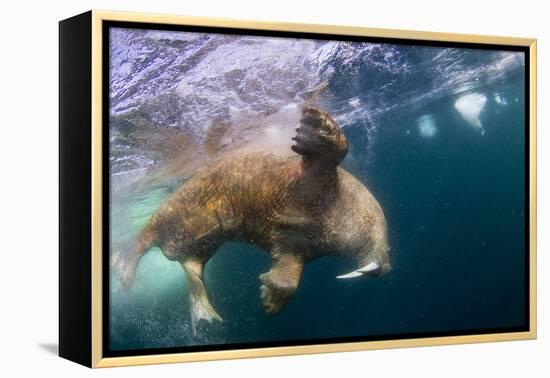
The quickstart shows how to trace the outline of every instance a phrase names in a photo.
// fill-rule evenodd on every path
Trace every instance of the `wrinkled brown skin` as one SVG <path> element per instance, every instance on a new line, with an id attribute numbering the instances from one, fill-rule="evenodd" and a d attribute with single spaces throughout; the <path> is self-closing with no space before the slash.
<path id="1" fill-rule="evenodd" d="M 135 269 L 142 255 L 153 246 L 159 247 L 168 259 L 180 262 L 187 275 L 190 284 L 195 326 L 201 318 L 206 320 L 221 319 L 209 302 L 203 279 L 204 266 L 222 244 L 228 241 L 247 241 L 271 253 L 272 266 L 269 271 L 260 275 L 262 303 L 266 312 L 275 313 L 282 309 L 298 287 L 304 264 L 315 258 L 328 255 L 347 256 L 356 259 L 359 268 L 375 261 L 382 268 L 373 275 L 384 273 L 390 269 L 386 222 L 381 207 L 365 186 L 338 165 L 347 153 L 347 142 L 342 131 L 329 114 L 312 107 L 305 107 L 292 150 L 297 153 L 286 157 L 266 152 L 237 152 L 215 162 L 193 176 L 158 209 L 136 240 L 134 251 L 130 259 L 130 267 L 123 276 L 123 283 L 128 287 L 132 283 Z"/>

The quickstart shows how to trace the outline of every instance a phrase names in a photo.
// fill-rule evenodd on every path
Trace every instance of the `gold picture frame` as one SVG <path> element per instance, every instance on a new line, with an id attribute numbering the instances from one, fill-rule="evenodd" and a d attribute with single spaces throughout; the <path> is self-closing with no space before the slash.
<path id="1" fill-rule="evenodd" d="M 89 76 L 82 89 L 83 93 L 90 90 L 90 102 L 77 105 L 88 111 L 85 116 L 69 114 L 67 109 L 76 106 L 72 101 L 86 102 L 79 98 L 61 94 L 60 100 L 61 146 L 61 196 L 67 199 L 61 204 L 60 289 L 60 355 L 93 368 L 150 364 L 306 354 L 456 344 L 535 339 L 537 334 L 536 261 L 536 187 L 536 153 L 537 39 L 413 31 L 345 26 L 267 22 L 153 14 L 134 13 L 93 10 L 83 15 L 61 22 L 60 45 L 60 81 L 61 92 L 69 90 L 71 79 L 66 72 L 69 60 L 80 53 L 79 48 L 90 50 L 79 59 L 88 60 Z M 373 37 L 414 41 L 431 41 L 497 45 L 523 47 L 528 50 L 529 74 L 528 80 L 529 162 L 529 303 L 529 326 L 527 331 L 484 334 L 352 342 L 276 347 L 269 347 L 115 357 L 105 357 L 103 351 L 103 341 L 104 314 L 103 310 L 104 222 L 103 202 L 105 165 L 103 153 L 104 121 L 103 96 L 106 89 L 102 71 L 105 46 L 103 38 L 105 23 L 112 21 L 151 24 L 180 25 L 262 31 L 307 33 L 340 36 Z M 90 170 L 85 173 L 90 180 L 82 183 L 83 187 L 90 184 L 90 199 L 85 205 L 90 217 L 89 223 L 78 225 L 71 221 L 71 215 L 65 207 L 77 200 L 79 194 L 72 193 L 70 188 L 65 188 L 64 177 L 71 175 L 73 167 L 63 165 L 69 152 L 64 146 L 75 136 L 63 136 L 66 131 L 64 122 L 90 120 L 90 128 L 80 136 L 85 143 L 89 143 Z M 79 246 L 87 251 L 83 260 L 69 255 L 69 248 L 74 252 L 79 241 L 67 239 L 70 232 L 87 233 L 89 244 Z M 82 306 L 78 311 L 72 308 L 77 290 L 90 289 L 89 295 L 83 293 Z M 89 281 L 89 287 L 74 282 L 76 272 L 87 272 L 80 279 Z M 85 33 L 84 44 L 74 36 L 79 32 Z M 78 343 L 86 344 L 79 353 L 74 351 Z M 89 312 L 89 317 L 82 318 L 82 312 Z M 73 74 L 80 78 L 83 72 Z M 71 326 L 66 325 L 77 317 Z M 77 231 L 70 227 L 80 227 Z"/>

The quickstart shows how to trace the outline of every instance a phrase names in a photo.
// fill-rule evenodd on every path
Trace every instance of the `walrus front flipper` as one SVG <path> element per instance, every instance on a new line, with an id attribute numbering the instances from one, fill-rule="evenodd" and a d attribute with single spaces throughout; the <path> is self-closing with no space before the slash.
<path id="1" fill-rule="evenodd" d="M 311 106 L 305 106 L 302 111 L 302 117 L 300 121 L 300 126 L 296 130 L 297 134 L 293 139 L 297 144 L 290 146 L 293 151 L 303 156 L 304 162 L 309 163 L 317 162 L 328 167 L 335 167 L 343 160 L 348 151 L 348 146 L 346 138 L 343 132 L 337 123 L 329 114 Z"/>
<path id="2" fill-rule="evenodd" d="M 203 319 L 211 323 L 213 319 L 217 320 L 221 322 L 222 319 L 209 302 L 206 289 L 204 285 L 203 278 L 204 264 L 199 261 L 191 259 L 183 262 L 181 264 L 185 271 L 189 283 L 190 291 L 191 315 L 193 333 L 196 335 L 196 330 L 198 322 Z"/>
<path id="3" fill-rule="evenodd" d="M 260 277 L 262 284 L 260 288 L 263 307 L 266 312 L 271 314 L 279 312 L 288 302 L 297 288 L 300 280 L 303 269 L 303 261 L 298 257 L 293 254 L 287 253 L 278 253 L 273 255 L 273 265 L 269 272 L 261 274 Z"/>

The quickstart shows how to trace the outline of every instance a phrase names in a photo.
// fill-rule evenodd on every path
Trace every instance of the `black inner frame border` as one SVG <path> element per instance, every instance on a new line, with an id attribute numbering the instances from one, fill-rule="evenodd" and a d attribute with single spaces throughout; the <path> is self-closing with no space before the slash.
<path id="1" fill-rule="evenodd" d="M 182 25 L 122 21 L 104 21 L 102 23 L 102 144 L 103 149 L 102 164 L 103 179 L 102 196 L 103 231 L 102 250 L 103 257 L 102 270 L 102 358 L 166 354 L 277 347 L 284 347 L 353 342 L 380 341 L 406 339 L 413 339 L 520 332 L 528 332 L 530 328 L 530 166 L 530 68 L 530 50 L 528 46 L 523 46 L 459 42 L 452 42 L 379 37 L 340 35 L 317 33 L 262 30 L 238 28 Z M 109 265 L 110 243 L 110 166 L 109 162 L 110 150 L 109 134 L 110 104 L 109 94 L 110 84 L 109 64 L 110 60 L 110 28 L 123 28 L 153 30 L 194 32 L 271 37 L 379 43 L 442 47 L 524 52 L 525 61 L 525 91 L 524 170 L 525 174 L 524 183 L 525 257 L 524 288 L 524 314 L 525 324 L 513 327 L 436 331 L 411 333 L 329 338 L 306 339 L 206 345 L 122 350 L 110 350 L 110 276 Z"/>

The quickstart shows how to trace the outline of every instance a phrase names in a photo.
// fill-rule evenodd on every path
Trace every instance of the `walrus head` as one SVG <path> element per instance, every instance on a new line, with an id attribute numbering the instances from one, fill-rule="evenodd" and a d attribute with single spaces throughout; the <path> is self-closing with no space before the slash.
<path id="1" fill-rule="evenodd" d="M 296 136 L 292 139 L 295 143 L 290 149 L 302 156 L 304 171 L 310 172 L 316 183 L 326 179 L 336 172 L 336 168 L 348 153 L 348 143 L 345 135 L 341 128 L 329 113 L 320 110 L 313 106 L 305 105 L 302 110 L 302 117 L 300 121 L 300 125 L 296 130 Z M 378 276 L 391 270 L 389 259 L 389 248 L 387 238 L 387 227 L 383 213 L 376 201 L 373 200 L 378 216 L 374 217 L 376 221 L 374 225 L 370 224 L 364 228 L 357 230 L 357 241 L 350 244 L 359 246 L 351 248 L 342 254 L 356 258 L 359 267 L 352 272 L 336 277 L 342 279 L 366 276 Z M 363 235 L 369 235 L 368 240 L 363 239 Z"/>

